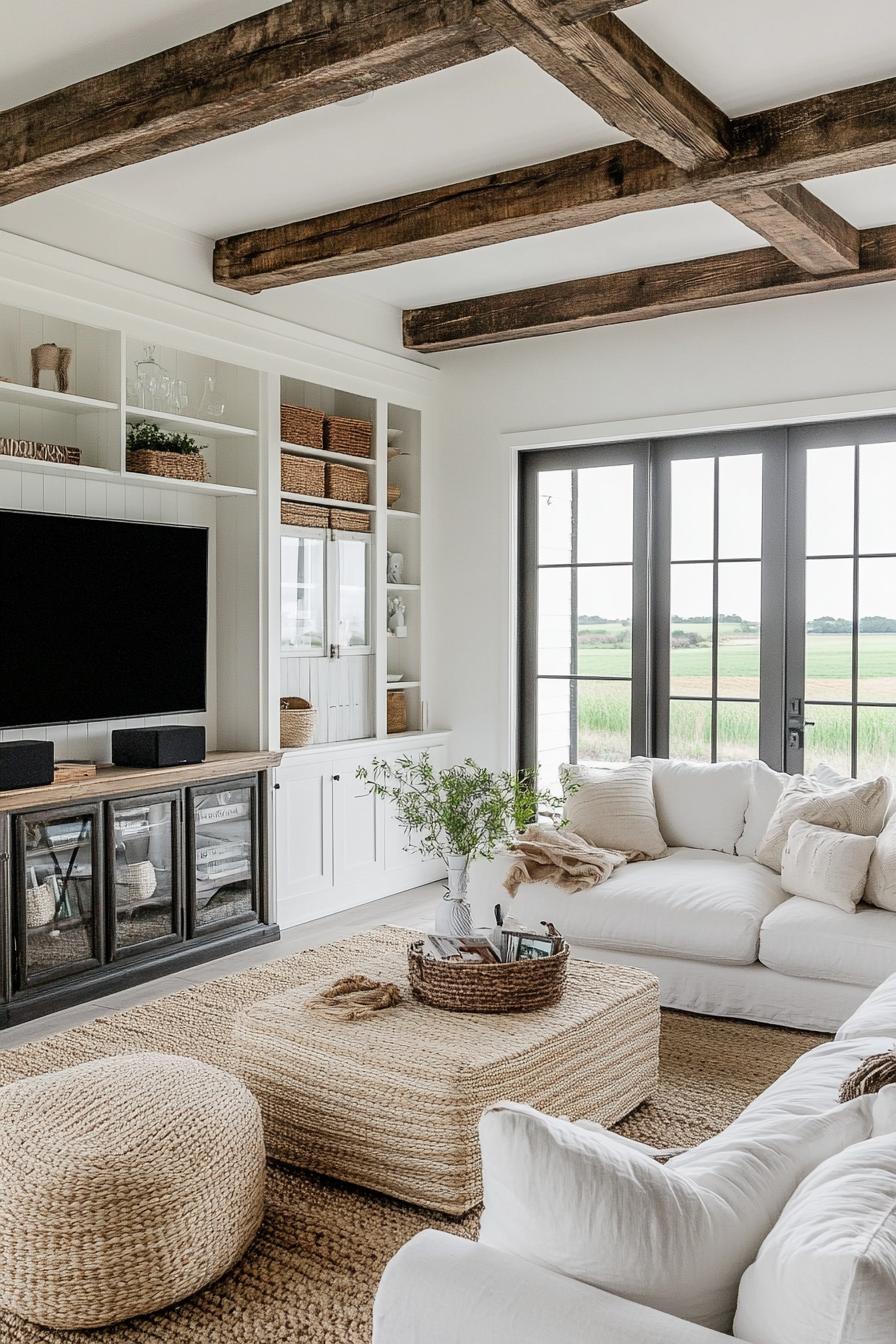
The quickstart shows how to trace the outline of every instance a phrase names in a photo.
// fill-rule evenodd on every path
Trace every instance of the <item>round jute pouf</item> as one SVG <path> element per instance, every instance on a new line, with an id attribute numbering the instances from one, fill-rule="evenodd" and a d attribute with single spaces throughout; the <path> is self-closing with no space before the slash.
<path id="1" fill-rule="evenodd" d="M 193 1059 L 148 1052 L 107 1058 L 0 1087 L 0 1306 L 41 1325 L 62 1329 L 91 1328 L 160 1309 L 193 1293 L 227 1271 L 245 1252 L 259 1227 L 263 1213 L 265 1154 L 259 1108 L 251 1093 L 231 1074 Z"/>

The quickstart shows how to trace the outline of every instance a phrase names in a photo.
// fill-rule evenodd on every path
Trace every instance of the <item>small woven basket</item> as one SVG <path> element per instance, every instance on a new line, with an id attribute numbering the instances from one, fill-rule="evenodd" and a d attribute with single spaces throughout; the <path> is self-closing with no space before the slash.
<path id="1" fill-rule="evenodd" d="M 314 459 L 301 457 L 290 453 L 281 453 L 281 488 L 284 492 L 317 497 L 323 497 L 325 493 L 325 463 Z"/>
<path id="2" fill-rule="evenodd" d="M 330 451 L 339 452 L 353 456 L 370 458 L 372 449 L 372 426 L 368 421 L 333 415 L 327 415 L 325 433 L 326 446 Z"/>
<path id="3" fill-rule="evenodd" d="M 330 463 L 326 465 L 326 496 L 332 500 L 342 500 L 347 502 L 365 504 L 369 503 L 369 494 L 370 480 L 367 470 Z"/>
<path id="4" fill-rule="evenodd" d="M 389 690 L 387 694 L 387 733 L 405 732 L 407 728 L 407 704 L 404 691 L 399 690 Z"/>
<path id="5" fill-rule="evenodd" d="M 328 525 L 329 513 L 327 508 L 283 500 L 281 504 L 281 523 L 290 526 L 325 529 Z"/>
<path id="6" fill-rule="evenodd" d="M 177 453 L 146 449 L 127 450 L 127 471 L 151 476 L 192 481 L 207 482 L 209 477 L 207 464 L 200 453 Z"/>
<path id="7" fill-rule="evenodd" d="M 56 908 L 54 891 L 49 881 L 40 884 L 36 884 L 26 889 L 25 897 L 26 917 L 26 928 L 33 929 L 43 927 L 51 923 L 54 919 Z"/>
<path id="8" fill-rule="evenodd" d="M 371 517 L 369 513 L 363 513 L 351 510 L 330 509 L 330 527 L 336 530 L 361 532 L 368 533 L 371 529 Z"/>
<path id="9" fill-rule="evenodd" d="M 409 980 L 413 995 L 430 1006 L 448 1011 L 480 1013 L 530 1012 L 551 1006 L 559 1001 L 565 990 L 569 949 L 566 945 L 555 955 L 541 959 L 483 965 L 439 960 L 422 956 L 423 942 L 414 942 L 408 949 Z"/>
<path id="10" fill-rule="evenodd" d="M 324 448 L 324 425 L 325 417 L 323 413 L 315 409 L 287 404 L 281 404 L 281 440 L 290 443 L 310 448 L 320 449 Z"/>
<path id="11" fill-rule="evenodd" d="M 144 860 L 128 864 L 124 877 L 124 884 L 126 888 L 128 902 L 136 904 L 150 899 L 156 892 L 158 885 L 156 870 L 151 861 Z"/>
<path id="12" fill-rule="evenodd" d="M 401 497 L 401 487 L 397 485 L 389 485 L 387 488 L 387 506 L 391 508 L 398 502 Z"/>
<path id="13" fill-rule="evenodd" d="M 308 701 L 298 697 L 283 697 L 280 701 L 280 747 L 303 747 L 311 744 L 313 740 L 316 712 Z"/>

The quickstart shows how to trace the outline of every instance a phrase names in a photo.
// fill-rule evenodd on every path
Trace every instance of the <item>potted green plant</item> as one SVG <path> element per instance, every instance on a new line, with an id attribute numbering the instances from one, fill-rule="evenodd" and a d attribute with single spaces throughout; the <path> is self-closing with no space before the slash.
<path id="1" fill-rule="evenodd" d="M 127 469 L 136 473 L 180 479 L 208 481 L 208 470 L 198 442 L 186 434 L 168 433 L 152 422 L 142 422 L 138 424 L 128 426 L 126 439 L 127 455 Z"/>
<path id="2" fill-rule="evenodd" d="M 404 754 L 393 762 L 375 759 L 370 770 L 360 767 L 356 774 L 376 796 L 390 803 L 405 834 L 408 848 L 428 857 L 442 858 L 448 869 L 448 887 L 436 913 L 436 931 L 461 936 L 471 933 L 471 914 L 467 896 L 470 863 L 477 858 L 493 858 L 498 849 L 510 843 L 541 812 L 548 811 L 558 825 L 564 799 L 539 788 L 533 772 L 490 771 L 469 758 L 462 763 L 437 772 L 432 765 L 428 751 L 415 758 Z"/>

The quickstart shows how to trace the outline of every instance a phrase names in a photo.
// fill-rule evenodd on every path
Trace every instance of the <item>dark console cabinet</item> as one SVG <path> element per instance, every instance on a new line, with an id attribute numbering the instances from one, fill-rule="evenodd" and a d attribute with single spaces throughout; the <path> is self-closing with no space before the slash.
<path id="1" fill-rule="evenodd" d="M 1 793 L 0 801 L 0 1027 L 35 1017 L 177 969 L 280 937 L 272 912 L 269 884 L 271 768 L 279 762 L 277 753 L 220 753 L 198 765 L 146 770 L 109 767 L 83 782 Z"/>

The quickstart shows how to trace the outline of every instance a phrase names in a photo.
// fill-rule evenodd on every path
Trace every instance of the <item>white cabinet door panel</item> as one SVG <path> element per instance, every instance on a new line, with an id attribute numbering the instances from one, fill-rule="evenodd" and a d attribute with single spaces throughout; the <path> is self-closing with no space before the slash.
<path id="1" fill-rule="evenodd" d="M 333 882 L 332 818 L 332 792 L 331 769 L 317 766 L 279 769 L 277 779 L 279 785 L 277 811 L 277 894 L 279 900 L 286 901 L 332 888 Z"/>
<path id="2" fill-rule="evenodd" d="M 333 830 L 334 880 L 337 885 L 349 884 L 382 871 L 383 839 L 382 810 L 365 784 L 356 778 L 356 770 L 361 761 L 352 761 L 340 765 L 333 778 Z"/>

